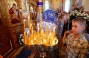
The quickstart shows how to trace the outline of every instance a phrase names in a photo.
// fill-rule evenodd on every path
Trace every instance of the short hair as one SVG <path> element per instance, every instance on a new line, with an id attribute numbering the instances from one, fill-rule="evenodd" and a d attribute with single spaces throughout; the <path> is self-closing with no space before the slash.
<path id="1" fill-rule="evenodd" d="M 81 17 L 76 17 L 78 18 L 73 19 L 72 22 L 75 21 L 73 22 L 77 22 L 81 25 L 86 25 L 86 19 L 85 19 Z"/>

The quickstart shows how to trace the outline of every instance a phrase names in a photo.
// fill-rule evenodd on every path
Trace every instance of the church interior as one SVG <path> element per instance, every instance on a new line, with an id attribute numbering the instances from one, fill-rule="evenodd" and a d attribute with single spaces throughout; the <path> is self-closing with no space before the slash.
<path id="1" fill-rule="evenodd" d="M 89 33 L 89 0 L 0 0 L 0 58 L 65 58 L 66 56 L 66 47 L 63 43 L 63 39 L 62 39 L 64 35 L 64 32 L 68 30 L 71 30 L 71 20 L 78 17 L 82 17 L 86 19 L 86 27 L 84 31 L 84 32 Z M 87 53 L 86 58 L 89 58 L 89 54 L 87 50 L 86 55 Z M 63 22 L 62 23 L 59 24 L 59 22 L 61 21 L 57 19 L 62 19 Z M 58 27 L 58 29 L 57 32 L 55 31 L 57 28 L 55 27 Z M 71 57 L 66 57 L 69 58 Z M 62 24 L 61 26 L 60 24 Z M 72 56 L 71 58 L 73 58 Z M 89 41 L 89 38 L 88 39 Z"/>

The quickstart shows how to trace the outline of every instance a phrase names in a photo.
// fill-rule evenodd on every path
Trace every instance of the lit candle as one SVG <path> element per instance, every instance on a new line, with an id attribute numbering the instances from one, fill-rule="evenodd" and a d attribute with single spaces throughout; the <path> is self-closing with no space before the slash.
<path id="1" fill-rule="evenodd" d="M 24 27 L 24 32 L 25 30 L 25 18 L 23 21 Z"/>
<path id="2" fill-rule="evenodd" d="M 31 23 L 30 18 L 30 13 L 29 11 L 28 18 L 28 25 L 29 27 Z"/>
<path id="3" fill-rule="evenodd" d="M 23 20 L 24 28 L 24 44 L 26 44 L 26 36 L 25 25 L 25 19 Z"/>

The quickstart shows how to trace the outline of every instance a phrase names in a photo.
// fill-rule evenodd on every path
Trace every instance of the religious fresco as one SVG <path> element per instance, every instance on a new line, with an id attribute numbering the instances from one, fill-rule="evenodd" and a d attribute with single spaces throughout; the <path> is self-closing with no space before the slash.
<path id="1" fill-rule="evenodd" d="M 82 0 L 76 0 L 76 2 L 75 3 L 77 7 L 81 7 L 82 5 Z"/>
<path id="2" fill-rule="evenodd" d="M 82 5 L 82 0 L 73 0 L 72 3 L 74 5 L 76 5 L 76 7 L 81 7 Z"/>
<path id="3" fill-rule="evenodd" d="M 10 20 L 12 24 L 20 23 L 20 19 L 19 12 L 17 4 L 14 0 L 10 1 L 8 0 L 7 3 L 8 3 L 8 7 L 10 16 Z M 12 2 L 12 3 L 11 4 L 11 2 Z"/>

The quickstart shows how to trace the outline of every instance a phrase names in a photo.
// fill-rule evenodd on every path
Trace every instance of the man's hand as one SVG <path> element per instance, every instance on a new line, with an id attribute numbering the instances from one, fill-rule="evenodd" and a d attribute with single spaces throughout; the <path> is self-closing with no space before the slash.
<path id="1" fill-rule="evenodd" d="M 64 35 L 67 36 L 71 33 L 73 32 L 70 30 L 66 31 L 65 31 Z"/>
<path id="2" fill-rule="evenodd" d="M 63 38 L 62 43 L 65 44 L 65 40 L 68 35 L 72 33 L 72 31 L 70 30 L 66 31 L 65 32 Z"/>

